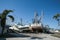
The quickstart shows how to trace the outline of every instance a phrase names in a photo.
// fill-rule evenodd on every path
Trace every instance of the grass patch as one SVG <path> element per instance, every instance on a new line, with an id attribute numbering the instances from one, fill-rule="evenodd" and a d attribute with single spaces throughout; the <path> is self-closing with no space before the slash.
<path id="1" fill-rule="evenodd" d="M 54 34 L 50 35 L 52 36 L 60 38 L 60 34 Z"/>

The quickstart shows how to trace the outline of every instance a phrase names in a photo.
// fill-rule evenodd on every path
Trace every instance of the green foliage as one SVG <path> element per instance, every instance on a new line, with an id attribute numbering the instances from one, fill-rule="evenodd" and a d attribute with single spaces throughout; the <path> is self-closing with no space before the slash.
<path id="1" fill-rule="evenodd" d="M 58 21 L 59 21 L 60 17 L 59 19 L 60 15 L 60 14 L 57 14 L 53 16 L 54 19 Z"/>
<path id="2" fill-rule="evenodd" d="M 60 34 L 54 34 L 50 35 L 52 36 L 60 38 Z"/>
<path id="3" fill-rule="evenodd" d="M 58 12 L 57 14 L 53 16 L 53 20 L 54 19 L 58 21 L 58 26 L 60 26 L 60 14 Z"/>
<path id="4" fill-rule="evenodd" d="M 10 15 L 8 15 L 10 12 L 14 12 L 11 10 L 5 10 L 1 13 L 3 14 L 0 14 L 0 16 L 1 22 L 0 20 L 2 29 L 2 34 L 3 34 L 5 27 L 6 23 L 6 19 L 7 15 L 12 19 L 12 21 L 14 21 L 14 17 Z"/>
<path id="5" fill-rule="evenodd" d="M 14 21 L 14 17 L 10 15 L 7 16 L 11 19 L 12 19 L 12 23 Z"/>

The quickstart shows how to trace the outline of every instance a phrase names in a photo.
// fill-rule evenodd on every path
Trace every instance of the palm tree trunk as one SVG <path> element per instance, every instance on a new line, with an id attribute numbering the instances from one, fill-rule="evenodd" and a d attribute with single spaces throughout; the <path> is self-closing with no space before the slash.
<path id="1" fill-rule="evenodd" d="M 58 22 L 58 26 L 60 26 L 60 19 Z"/>
<path id="2" fill-rule="evenodd" d="M 2 37 L 4 34 L 4 27 L 2 27 Z"/>
<path id="3" fill-rule="evenodd" d="M 58 21 L 58 25 L 59 27 L 59 23 Z"/>
<path id="4" fill-rule="evenodd" d="M 1 20 L 2 32 L 2 36 L 4 33 L 5 26 L 6 20 L 6 18 L 5 18 Z"/>

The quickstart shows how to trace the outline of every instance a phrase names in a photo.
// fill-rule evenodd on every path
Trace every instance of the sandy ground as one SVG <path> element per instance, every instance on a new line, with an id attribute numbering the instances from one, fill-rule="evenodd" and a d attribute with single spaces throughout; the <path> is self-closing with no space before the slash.
<path id="1" fill-rule="evenodd" d="M 25 35 L 31 36 L 29 37 L 19 37 L 7 38 L 0 39 L 1 40 L 60 40 L 60 38 L 54 37 L 50 35 L 52 34 L 46 34 L 42 33 L 36 34 L 29 33 L 31 34 L 27 33 L 20 33 L 21 36 L 22 34 Z M 14 35 L 16 35 L 15 33 Z"/>

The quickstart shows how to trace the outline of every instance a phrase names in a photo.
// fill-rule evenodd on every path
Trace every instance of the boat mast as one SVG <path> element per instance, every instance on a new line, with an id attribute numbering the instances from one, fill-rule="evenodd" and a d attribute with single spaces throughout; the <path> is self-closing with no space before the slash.
<path id="1" fill-rule="evenodd" d="M 43 9 L 41 12 L 41 17 L 40 15 L 39 21 L 41 24 L 44 14 Z"/>

